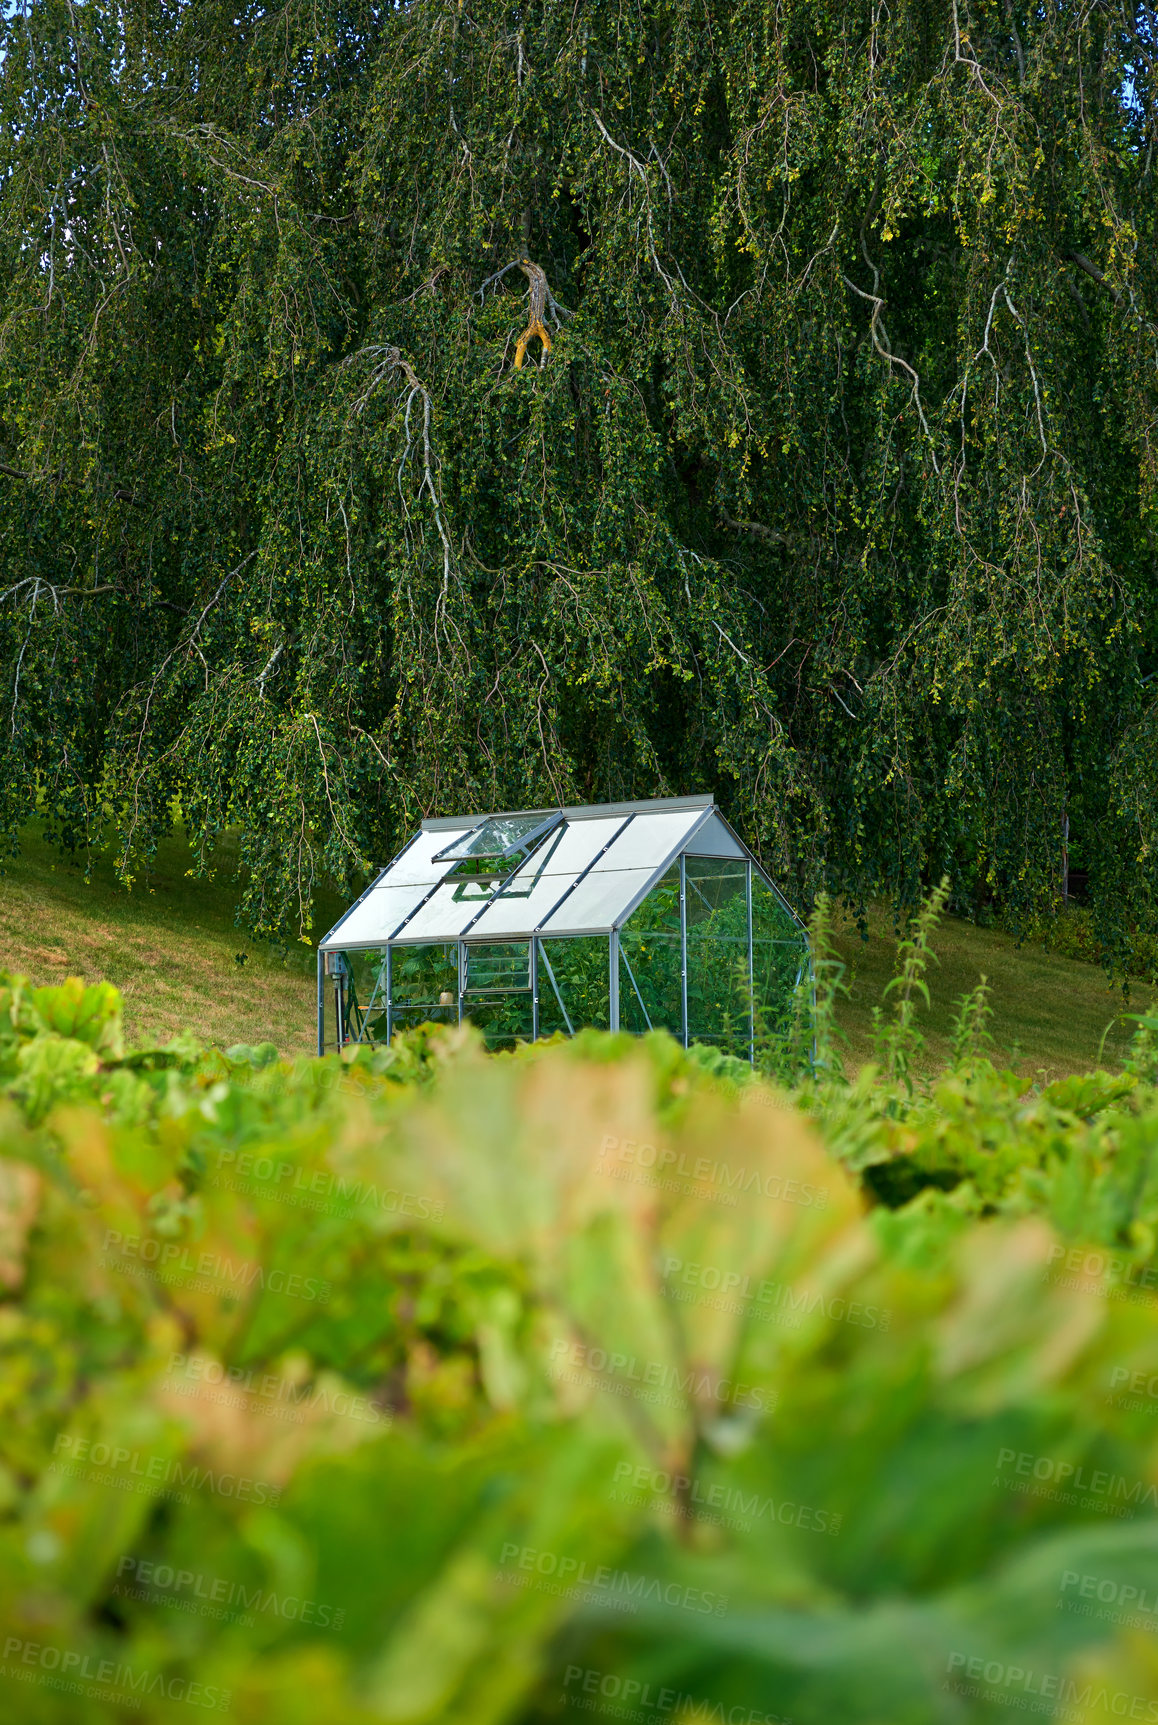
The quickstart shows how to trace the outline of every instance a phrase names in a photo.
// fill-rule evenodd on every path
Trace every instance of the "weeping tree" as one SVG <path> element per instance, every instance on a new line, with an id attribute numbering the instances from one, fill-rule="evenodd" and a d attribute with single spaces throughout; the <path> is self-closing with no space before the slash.
<path id="1" fill-rule="evenodd" d="M 17 0 L 2 25 L 0 181 L 0 821 L 10 836 L 37 806 L 62 847 L 110 845 L 131 879 L 180 810 L 204 867 L 223 828 L 241 829 L 245 916 L 255 929 L 305 931 L 318 877 L 350 885 L 424 813 L 713 789 L 767 864 L 797 889 L 908 901 L 947 871 L 958 905 L 1023 913 L 1057 904 L 1068 858 L 1087 867 L 1102 936 L 1121 954 L 1158 905 L 1158 618 L 1158 18 L 1149 4 L 1007 0 L 602 0 L 311 1 L 306 5 Z"/>

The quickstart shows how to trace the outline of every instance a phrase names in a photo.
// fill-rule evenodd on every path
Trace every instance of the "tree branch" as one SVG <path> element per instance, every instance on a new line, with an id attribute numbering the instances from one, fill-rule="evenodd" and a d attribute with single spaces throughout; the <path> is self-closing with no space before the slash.
<path id="1" fill-rule="evenodd" d="M 778 545 L 784 545 L 790 542 L 786 534 L 756 522 L 736 520 L 725 509 L 720 509 L 721 518 L 727 527 L 734 532 L 745 533 Z"/>
<path id="2" fill-rule="evenodd" d="M 545 327 L 545 316 L 549 313 L 557 330 L 562 329 L 561 317 L 573 314 L 557 302 L 552 294 L 544 271 L 525 256 L 513 260 L 485 279 L 476 293 L 480 300 L 484 299 L 486 288 L 501 281 L 511 270 L 520 269 L 530 284 L 530 314 L 527 328 L 519 339 L 516 355 L 516 368 L 521 368 L 527 342 L 537 333 L 540 337 L 545 354 L 553 345 Z"/>
<path id="3" fill-rule="evenodd" d="M 854 293 L 871 304 L 870 333 L 874 348 L 891 366 L 898 366 L 912 379 L 912 398 L 923 430 L 930 447 L 929 451 L 935 473 L 939 475 L 940 469 L 927 420 L 919 396 L 920 378 L 916 370 L 902 358 L 892 351 L 888 336 L 881 321 L 881 313 L 886 303 L 885 299 L 877 293 L 868 293 L 861 289 L 846 276 L 842 274 L 843 283 Z M 879 272 L 869 262 L 876 278 Z"/>
<path id="4" fill-rule="evenodd" d="M 1116 305 L 1122 305 L 1124 297 L 1107 279 L 1103 272 L 1081 253 L 1072 249 L 1067 249 L 1060 254 L 1067 260 L 1075 264 L 1110 294 Z"/>

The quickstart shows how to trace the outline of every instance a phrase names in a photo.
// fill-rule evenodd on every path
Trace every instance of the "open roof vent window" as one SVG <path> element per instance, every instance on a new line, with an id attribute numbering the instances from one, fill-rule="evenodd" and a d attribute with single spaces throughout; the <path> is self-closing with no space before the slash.
<path id="1" fill-rule="evenodd" d="M 457 836 L 453 842 L 437 853 L 434 861 L 451 861 L 468 867 L 454 872 L 468 872 L 470 865 L 484 865 L 499 870 L 527 856 L 539 840 L 562 821 L 562 813 L 554 812 L 548 815 L 515 815 L 489 818 L 468 832 Z"/>

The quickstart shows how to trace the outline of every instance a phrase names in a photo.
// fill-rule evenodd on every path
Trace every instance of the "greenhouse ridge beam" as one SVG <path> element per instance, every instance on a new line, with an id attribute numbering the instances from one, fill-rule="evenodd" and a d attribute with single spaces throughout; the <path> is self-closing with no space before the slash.
<path id="1" fill-rule="evenodd" d="M 486 820 L 498 820 L 522 814 L 541 814 L 545 817 L 560 812 L 568 821 L 619 815 L 674 812 L 698 808 L 709 809 L 715 807 L 712 793 L 696 793 L 687 796 L 658 798 L 590 805 L 559 805 L 523 810 L 494 811 L 463 816 L 432 817 L 421 821 L 420 830 L 426 832 L 447 832 L 468 830 Z"/>

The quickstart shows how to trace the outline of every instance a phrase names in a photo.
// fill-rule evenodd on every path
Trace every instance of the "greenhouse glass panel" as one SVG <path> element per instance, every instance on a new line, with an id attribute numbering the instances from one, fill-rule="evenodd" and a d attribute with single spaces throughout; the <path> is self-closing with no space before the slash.
<path id="1" fill-rule="evenodd" d="M 493 902 L 471 932 L 488 936 L 536 930 L 561 902 L 569 886 L 579 878 L 622 824 L 621 820 L 588 820 L 567 825 L 548 836 L 535 853 L 521 865 L 500 892 L 494 893 Z"/>
<path id="2" fill-rule="evenodd" d="M 514 989 L 529 989 L 531 985 L 530 968 L 530 942 L 500 943 L 473 944 L 467 945 L 466 993 L 506 991 Z"/>
<path id="3" fill-rule="evenodd" d="M 533 1008 L 530 967 L 530 941 L 518 943 L 478 943 L 467 946 L 463 1015 L 482 1032 L 489 1048 L 512 1048 L 518 1040 L 531 1040 L 533 1036 Z"/>
<path id="4" fill-rule="evenodd" d="M 399 929 L 396 938 L 402 941 L 420 940 L 429 941 L 454 939 L 461 935 L 491 900 L 493 892 L 492 884 L 466 878 L 445 880 Z"/>
<path id="5" fill-rule="evenodd" d="M 413 1029 L 423 1024 L 456 1024 L 458 1020 L 457 1001 L 454 1007 L 445 1006 L 414 1008 L 391 1008 L 391 1032 L 392 1036 L 402 1031 Z"/>
<path id="6" fill-rule="evenodd" d="M 645 892 L 652 877 L 652 871 L 645 869 L 599 872 L 593 869 L 575 884 L 574 888 L 548 916 L 543 931 L 550 934 L 602 930 L 609 930 L 629 912 L 633 903 Z"/>
<path id="7" fill-rule="evenodd" d="M 785 1029 L 796 984 L 808 965 L 808 947 L 806 934 L 776 893 L 753 871 L 752 902 L 754 992 L 758 1034 L 779 1034 Z"/>
<path id="8" fill-rule="evenodd" d="M 680 872 L 678 862 L 669 869 L 619 931 L 620 962 L 619 997 L 621 1027 L 638 1033 L 663 1027 L 682 1040 L 683 1032 L 681 942 L 680 919 Z"/>
<path id="9" fill-rule="evenodd" d="M 703 820 L 706 811 L 702 808 L 634 817 L 626 822 L 604 857 L 595 864 L 595 872 L 645 869 L 652 872 L 666 865 L 692 832 Z"/>
<path id="10" fill-rule="evenodd" d="M 535 851 L 519 867 L 516 878 L 561 875 L 573 878 L 588 869 L 602 851 L 623 827 L 626 816 L 597 818 L 567 823 L 561 834 L 552 832 Z"/>
<path id="11" fill-rule="evenodd" d="M 697 827 L 685 847 L 687 854 L 732 858 L 742 861 L 747 860 L 746 852 L 719 816 L 713 812 L 705 823 Z"/>
<path id="12" fill-rule="evenodd" d="M 386 873 L 388 879 L 382 883 L 390 886 L 423 883 L 428 886 L 445 876 L 453 865 L 450 861 L 434 860 L 452 835 L 442 832 L 421 831 L 390 865 Z"/>
<path id="13" fill-rule="evenodd" d="M 345 953 L 344 1010 L 346 1039 L 356 1041 L 385 1041 L 387 1009 L 387 947 L 358 950 Z"/>
<path id="14" fill-rule="evenodd" d="M 753 877 L 754 935 L 765 940 L 783 940 L 798 946 L 806 943 L 806 931 L 778 893 L 754 871 Z"/>
<path id="15" fill-rule="evenodd" d="M 337 931 L 342 943 L 355 946 L 371 942 L 384 942 L 390 939 L 401 924 L 414 912 L 429 893 L 434 883 L 409 883 L 405 884 L 375 887 L 354 907 Z"/>
<path id="16" fill-rule="evenodd" d="M 747 860 L 688 856 L 684 858 L 687 946 L 688 1041 L 708 1042 L 747 1058 L 752 1041 L 752 1010 L 748 960 L 748 871 Z"/>
<path id="17" fill-rule="evenodd" d="M 458 986 L 458 948 L 456 943 L 432 943 L 420 945 L 397 946 L 392 949 L 391 976 L 391 1000 L 393 1012 L 427 1010 L 437 1019 L 443 1019 L 448 1011 L 457 1019 Z"/>
<path id="18" fill-rule="evenodd" d="M 569 882 L 556 875 L 544 875 L 536 880 L 535 876 L 519 874 L 499 893 L 494 893 L 492 902 L 471 929 L 471 935 L 491 937 L 527 933 L 537 927 L 561 898 Z"/>
<path id="19" fill-rule="evenodd" d="M 520 1041 L 529 1042 L 534 1038 L 532 997 L 529 991 L 524 994 L 478 996 L 469 1001 L 464 1001 L 464 1012 L 470 1023 L 482 1032 L 488 1048 L 495 1050 L 510 1050 Z"/>
<path id="20" fill-rule="evenodd" d="M 538 940 L 539 1035 L 548 1036 L 560 1031 L 570 1034 L 583 1027 L 610 1028 L 610 943 L 608 935 Z"/>

